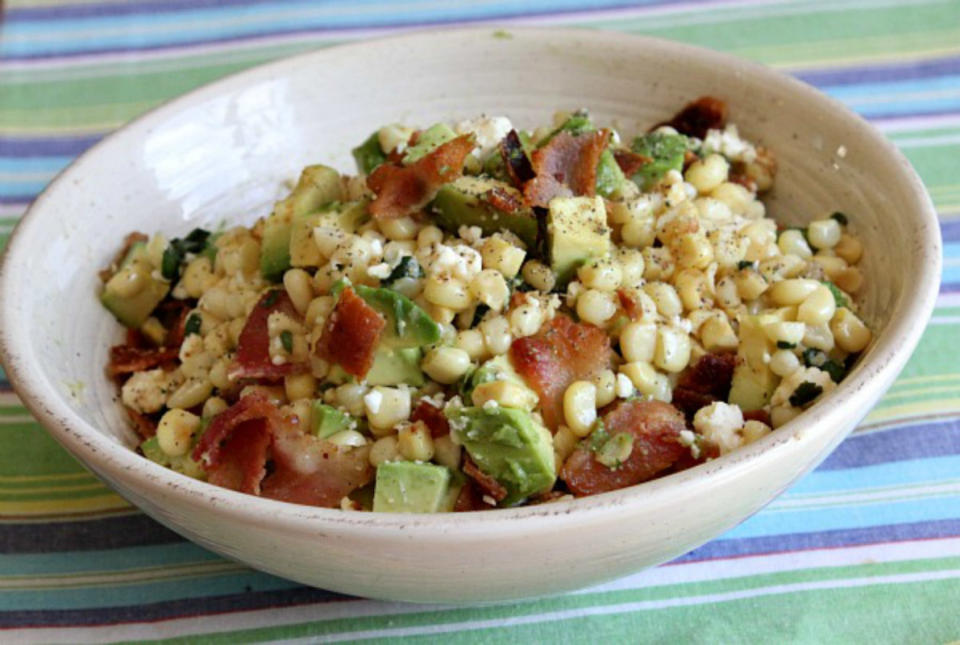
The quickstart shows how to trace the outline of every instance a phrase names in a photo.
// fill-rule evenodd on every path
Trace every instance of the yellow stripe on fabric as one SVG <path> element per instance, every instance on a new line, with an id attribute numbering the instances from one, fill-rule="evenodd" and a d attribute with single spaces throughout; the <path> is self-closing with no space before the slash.
<path id="1" fill-rule="evenodd" d="M 30 591 L 55 590 L 66 588 L 98 587 L 160 582 L 181 579 L 194 579 L 198 577 L 246 571 L 248 567 L 229 561 L 188 563 L 182 565 L 150 567 L 126 571 L 102 572 L 88 572 L 73 574 L 14 576 L 0 576 L 0 590 L 11 591 Z"/>
<path id="2" fill-rule="evenodd" d="M 111 510 L 128 509 L 132 506 L 118 495 L 114 493 L 86 498 L 49 501 L 22 501 L 10 502 L 0 501 L 0 516 L 65 516 L 79 513 L 102 512 Z"/>
<path id="3" fill-rule="evenodd" d="M 110 489 L 105 485 L 97 481 L 92 483 L 70 485 L 66 486 L 49 486 L 27 487 L 20 488 L 12 487 L 0 487 L 0 496 L 7 495 L 38 495 L 44 493 L 60 493 L 77 492 L 95 490 L 109 491 Z"/>
<path id="4" fill-rule="evenodd" d="M 960 397 L 951 399 L 935 399 L 926 401 L 889 406 L 880 405 L 868 414 L 862 423 L 867 424 L 873 424 L 913 417 L 929 416 L 932 412 L 938 415 L 944 415 L 955 413 L 960 413 Z"/>
<path id="5" fill-rule="evenodd" d="M 67 473 L 59 473 L 36 475 L 18 475 L 12 476 L 0 475 L 0 483 L 33 482 L 62 481 L 66 481 L 80 479 L 95 479 L 93 475 L 84 471 L 85 472 Z"/>

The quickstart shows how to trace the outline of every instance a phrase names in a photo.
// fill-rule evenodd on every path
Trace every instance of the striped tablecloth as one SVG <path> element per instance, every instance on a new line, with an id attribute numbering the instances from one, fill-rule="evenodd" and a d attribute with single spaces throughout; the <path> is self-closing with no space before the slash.
<path id="1" fill-rule="evenodd" d="M 407 606 L 343 597 L 252 571 L 194 546 L 139 514 L 56 446 L 2 382 L 0 396 L 0 630 L 0 640 L 89 641 L 177 638 L 227 642 L 282 639 L 333 640 L 401 638 L 423 641 L 504 642 L 944 642 L 960 637 L 960 249 L 960 2 L 956 0 L 768 0 L 760 2 L 648 0 L 633 6 L 613 1 L 493 0 L 472 3 L 339 1 L 321 3 L 193 0 L 8 0 L 0 29 L 0 245 L 5 243 L 17 219 L 53 175 L 99 138 L 163 100 L 233 71 L 305 49 L 416 27 L 483 21 L 493 24 L 568 24 L 654 35 L 707 46 L 773 65 L 817 86 L 865 116 L 899 145 L 921 174 L 940 212 L 946 257 L 940 301 L 916 354 L 889 393 L 858 429 L 822 466 L 748 522 L 672 563 L 607 585 L 551 599 L 474 608 Z"/>

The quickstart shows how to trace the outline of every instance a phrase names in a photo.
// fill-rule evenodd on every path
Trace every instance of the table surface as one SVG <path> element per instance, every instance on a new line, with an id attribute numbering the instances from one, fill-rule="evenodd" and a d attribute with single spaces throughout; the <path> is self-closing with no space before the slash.
<path id="1" fill-rule="evenodd" d="M 940 213 L 945 244 L 945 268 L 938 306 L 914 356 L 891 390 L 851 436 L 821 466 L 760 513 L 732 531 L 667 565 L 576 594 L 484 607 L 409 606 L 351 598 L 296 585 L 220 558 L 182 539 L 137 512 L 64 453 L 20 405 L 5 380 L 0 381 L 0 629 L 0 640 L 85 641 L 182 638 L 204 641 L 406 639 L 427 642 L 645 641 L 946 642 L 960 635 L 960 289 L 960 2 L 932 0 L 793 1 L 651 0 L 642 3 L 494 0 L 458 5 L 452 3 L 192 1 L 8 0 L 0 32 L 0 248 L 19 217 L 54 174 L 102 136 L 168 98 L 236 70 L 299 51 L 408 28 L 485 21 L 498 27 L 522 24 L 572 25 L 652 35 L 713 47 L 782 69 L 842 100 L 895 141 L 921 174 Z"/>

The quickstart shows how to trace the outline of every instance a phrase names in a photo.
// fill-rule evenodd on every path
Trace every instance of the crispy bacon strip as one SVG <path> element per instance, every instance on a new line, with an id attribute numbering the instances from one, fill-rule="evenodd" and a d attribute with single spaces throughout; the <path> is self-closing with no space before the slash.
<path id="1" fill-rule="evenodd" d="M 483 495 L 478 486 L 473 480 L 467 479 L 461 488 L 454 506 L 454 512 L 465 512 L 489 510 L 495 507 L 484 502 Z"/>
<path id="2" fill-rule="evenodd" d="M 711 96 L 703 96 L 689 103 L 680 111 L 672 117 L 669 121 L 657 124 L 652 130 L 663 125 L 669 125 L 676 129 L 679 133 L 703 139 L 709 129 L 719 129 L 725 126 L 728 111 L 726 103 L 722 100 Z"/>
<path id="3" fill-rule="evenodd" d="M 500 141 L 499 148 L 506 171 L 514 186 L 521 188 L 524 183 L 533 179 L 536 174 L 524 150 L 522 143 L 516 130 L 512 130 Z"/>
<path id="4" fill-rule="evenodd" d="M 156 435 L 157 423 L 151 418 L 136 411 L 129 407 L 124 406 L 129 418 L 133 422 L 135 431 L 143 439 L 148 439 Z"/>
<path id="5" fill-rule="evenodd" d="M 185 337 L 185 333 L 186 321 L 190 313 L 190 308 L 184 301 L 175 301 L 178 305 L 170 314 L 170 321 L 167 327 L 168 332 L 164 343 L 166 347 L 175 348 L 179 349 Z"/>
<path id="6" fill-rule="evenodd" d="M 510 360 L 518 372 L 539 396 L 544 422 L 554 432 L 563 418 L 562 406 L 564 393 L 570 384 L 578 380 L 589 380 L 600 371 L 608 367 L 612 357 L 609 338 L 604 331 L 592 325 L 575 322 L 565 315 L 557 315 L 535 335 L 514 340 L 509 351 Z"/>
<path id="7" fill-rule="evenodd" d="M 630 292 L 625 289 L 618 289 L 617 292 L 618 299 L 622 308 L 631 320 L 636 320 L 642 317 L 642 309 L 640 305 Z"/>
<path id="8" fill-rule="evenodd" d="M 178 348 L 141 348 L 129 345 L 117 345 L 110 348 L 110 360 L 107 367 L 108 374 L 113 377 L 155 368 L 178 358 Z"/>
<path id="9" fill-rule="evenodd" d="M 220 450 L 220 458 L 216 465 L 207 469 L 208 481 L 213 484 L 234 490 L 259 496 L 261 483 L 266 473 L 267 454 L 271 443 L 271 432 L 266 418 L 258 418 L 239 423 L 223 443 Z"/>
<path id="10" fill-rule="evenodd" d="M 510 213 L 515 212 L 523 207 L 523 202 L 516 196 L 498 187 L 494 187 L 485 193 L 482 198 L 493 207 L 501 212 Z"/>
<path id="11" fill-rule="evenodd" d="M 533 206 L 547 207 L 551 199 L 560 196 L 579 195 L 594 196 L 596 187 L 596 171 L 600 156 L 608 143 L 610 132 L 605 130 L 587 132 L 574 136 L 567 132 L 559 132 L 545 145 L 532 153 L 531 161 L 536 177 L 524 183 L 523 192 L 528 203 Z"/>
<path id="12" fill-rule="evenodd" d="M 336 306 L 327 320 L 322 336 L 316 347 L 316 352 L 319 357 L 338 364 L 347 372 L 360 379 L 364 378 L 373 364 L 375 351 L 386 323 L 385 319 L 354 292 L 352 288 L 346 287 L 341 294 Z"/>
<path id="13" fill-rule="evenodd" d="M 744 411 L 743 416 L 745 421 L 753 420 L 762 422 L 769 426 L 772 425 L 770 414 L 765 410 L 761 408 L 756 410 Z"/>
<path id="14" fill-rule="evenodd" d="M 653 160 L 649 157 L 645 156 L 626 149 L 618 149 L 613 152 L 615 160 L 625 176 L 630 177 L 640 170 L 644 166 Z"/>
<path id="15" fill-rule="evenodd" d="M 285 290 L 281 289 L 271 289 L 262 296 L 249 315 L 239 338 L 235 358 L 228 371 L 229 379 L 234 380 L 249 378 L 278 380 L 289 374 L 304 372 L 308 366 L 304 363 L 289 362 L 277 365 L 272 362 L 269 350 L 268 318 L 273 312 L 281 312 L 296 321 L 301 319 Z"/>
<path id="16" fill-rule="evenodd" d="M 508 494 L 507 490 L 494 478 L 483 472 L 472 460 L 468 455 L 464 459 L 464 464 L 462 468 L 464 474 L 471 478 L 483 492 L 498 502 L 502 501 Z"/>
<path id="17" fill-rule="evenodd" d="M 254 392 L 242 398 L 233 405 L 214 417 L 210 422 L 194 449 L 191 457 L 196 461 L 202 463 L 206 466 L 215 468 L 219 464 L 222 445 L 238 426 L 248 421 L 260 419 L 265 419 L 270 423 L 276 424 L 280 422 L 280 413 L 262 392 Z"/>
<path id="18" fill-rule="evenodd" d="M 433 438 L 449 435 L 450 429 L 448 419 L 441 409 L 433 405 L 425 399 L 421 399 L 411 414 L 410 419 L 413 422 L 421 421 L 427 426 Z"/>
<path id="19" fill-rule="evenodd" d="M 372 480 L 374 471 L 369 462 L 369 448 L 343 448 L 288 426 L 274 429 L 273 458 L 274 471 L 262 481 L 261 496 L 283 501 L 325 507 L 339 507 L 341 499 Z"/>
<path id="20" fill-rule="evenodd" d="M 615 469 L 611 469 L 597 460 L 594 453 L 586 446 L 580 445 L 563 465 L 559 476 L 576 496 L 584 496 L 606 492 L 637 484 L 652 478 L 670 467 L 689 451 L 679 440 L 679 433 L 687 427 L 683 415 L 672 405 L 658 401 L 629 400 L 618 403 L 603 417 L 604 426 L 611 437 L 623 432 L 631 433 L 633 440 L 632 450 L 628 459 Z"/>
<path id="21" fill-rule="evenodd" d="M 709 353 L 703 355 L 691 366 L 682 372 L 674 389 L 672 403 L 691 419 L 699 409 L 717 401 L 725 401 L 729 394 L 734 369 L 737 363 L 737 356 L 732 353 Z"/>
<path id="22" fill-rule="evenodd" d="M 376 194 L 376 198 L 369 204 L 369 212 L 376 218 L 395 218 L 407 215 L 420 209 L 429 201 L 443 184 L 453 181 L 461 175 L 465 158 L 475 146 L 471 135 L 463 135 L 439 146 L 434 150 L 409 166 L 385 163 L 376 168 L 367 179 L 367 185 Z"/>

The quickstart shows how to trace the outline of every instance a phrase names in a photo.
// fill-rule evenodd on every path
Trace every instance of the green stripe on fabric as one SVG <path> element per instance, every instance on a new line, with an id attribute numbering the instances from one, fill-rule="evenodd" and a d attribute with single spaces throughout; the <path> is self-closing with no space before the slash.
<path id="1" fill-rule="evenodd" d="M 339 618 L 294 625 L 237 631 L 226 634 L 203 634 L 204 643 L 229 643 L 340 634 L 348 634 L 360 628 L 365 631 L 411 629 L 433 626 L 463 628 L 462 622 L 501 621 L 519 618 L 534 618 L 539 614 L 548 614 L 542 625 L 551 624 L 550 613 L 590 609 L 629 603 L 649 603 L 655 606 L 686 602 L 692 605 L 708 605 L 718 601 L 711 597 L 740 593 L 760 598 L 778 593 L 778 589 L 787 585 L 806 585 L 843 586 L 862 578 L 896 575 L 923 575 L 960 567 L 960 558 L 937 559 L 887 563 L 868 563 L 859 566 L 811 569 L 718 580 L 698 581 L 608 592 L 574 594 L 551 599 L 469 608 L 456 608 L 384 615 Z M 953 590 L 941 600 L 960 599 L 960 586 L 953 580 Z M 563 641 L 562 632 L 550 632 L 550 637 L 545 633 L 541 642 Z M 191 636 L 159 642 L 188 643 L 196 636 Z M 631 608 L 632 616 L 644 616 L 635 608 Z M 671 621 L 670 625 L 675 631 L 678 623 Z M 747 616 L 739 616 L 738 621 L 744 621 Z M 645 633 L 641 641 L 649 642 Z"/>
<path id="2" fill-rule="evenodd" d="M 7 476 L 70 473 L 86 473 L 77 461 L 55 442 L 38 422 L 0 424 L 0 472 Z"/>

